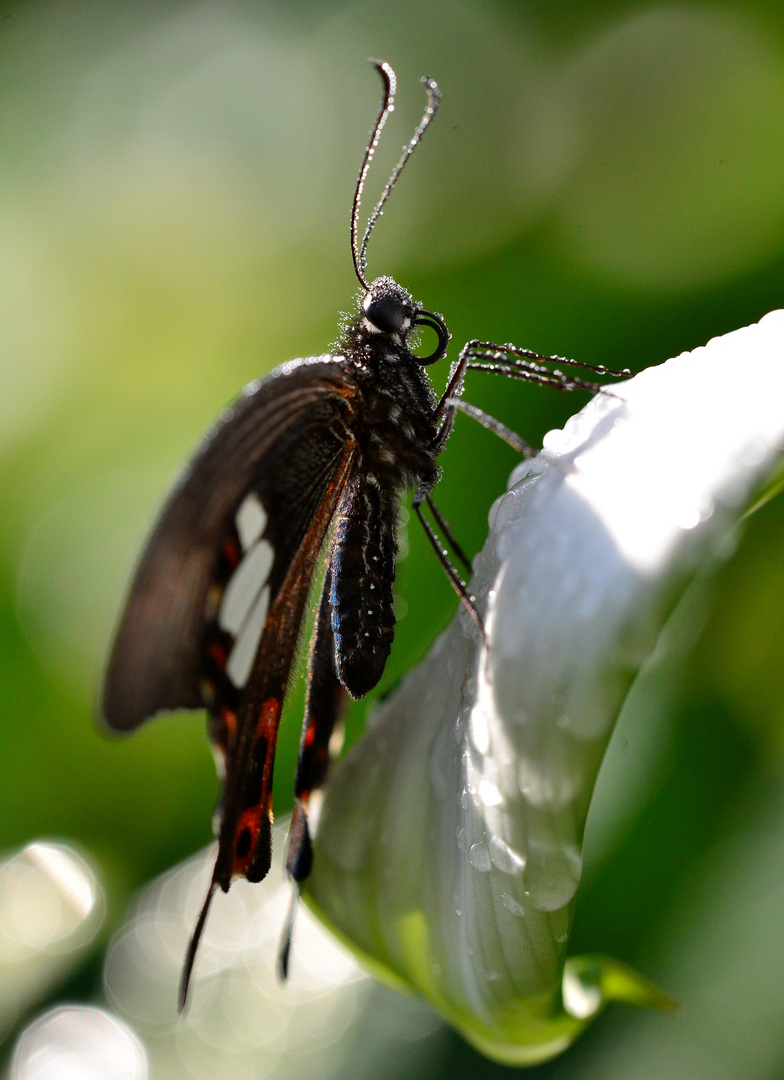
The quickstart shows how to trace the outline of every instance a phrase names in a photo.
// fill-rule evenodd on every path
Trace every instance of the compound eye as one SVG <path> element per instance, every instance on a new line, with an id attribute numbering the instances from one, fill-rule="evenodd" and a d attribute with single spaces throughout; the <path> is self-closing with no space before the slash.
<path id="1" fill-rule="evenodd" d="M 367 318 L 378 331 L 388 334 L 396 333 L 402 329 L 406 321 L 406 313 L 403 306 L 397 299 L 388 296 L 379 298 L 375 298 L 372 293 L 368 293 L 363 303 L 364 313 Z"/>

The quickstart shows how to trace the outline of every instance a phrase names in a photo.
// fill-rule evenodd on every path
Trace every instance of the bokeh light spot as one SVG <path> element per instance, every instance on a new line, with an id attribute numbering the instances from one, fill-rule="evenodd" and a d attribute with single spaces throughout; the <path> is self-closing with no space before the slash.
<path id="1" fill-rule="evenodd" d="M 146 1055 L 139 1041 L 128 1027 L 110 1014 L 94 1007 L 65 1006 L 50 1011 L 32 1023 L 22 1035 L 15 1050 L 9 1080 L 147 1080 L 148 1074 Z"/>

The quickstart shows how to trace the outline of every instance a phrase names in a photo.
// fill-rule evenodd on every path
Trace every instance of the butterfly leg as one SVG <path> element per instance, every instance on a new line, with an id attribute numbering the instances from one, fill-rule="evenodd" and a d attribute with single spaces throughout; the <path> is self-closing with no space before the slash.
<path id="1" fill-rule="evenodd" d="M 471 563 L 453 533 L 451 527 L 438 508 L 429 492 L 425 495 L 425 499 L 438 526 L 456 555 L 458 559 L 470 574 L 472 568 Z"/>
<path id="2" fill-rule="evenodd" d="M 577 368 L 597 374 L 627 379 L 633 374 L 629 369 L 616 370 L 603 365 L 593 365 L 558 355 L 547 356 L 515 345 L 472 340 L 463 347 L 458 363 L 464 362 L 466 371 L 476 369 L 474 364 L 499 363 L 510 368 L 519 370 L 527 381 L 540 382 L 539 376 L 549 377 L 547 384 L 564 390 L 579 389 L 598 391 L 604 388 L 599 384 L 587 382 L 576 377 L 570 377 L 557 370 L 551 371 L 546 365 Z M 498 372 L 514 375 L 513 371 Z"/>
<path id="3" fill-rule="evenodd" d="M 530 456 L 534 451 L 522 438 L 495 418 L 474 406 L 462 400 L 465 374 L 473 365 L 478 347 L 484 348 L 485 343 L 470 341 L 463 348 L 453 367 L 445 390 L 436 407 L 433 418 L 438 425 L 435 443 L 435 452 L 440 453 L 452 432 L 457 411 L 462 411 L 499 436 L 523 456 Z M 428 489 L 422 488 L 416 492 L 412 505 L 439 560 L 450 582 L 480 630 L 484 633 L 482 621 L 476 609 L 474 599 L 447 556 L 437 535 L 424 517 L 422 510 L 423 501 L 427 502 L 439 527 L 460 560 L 470 571 L 470 564 L 453 534 L 451 529 L 432 499 Z"/>
<path id="4" fill-rule="evenodd" d="M 438 536 L 423 514 L 422 505 L 426 500 L 432 509 L 433 504 L 427 489 L 421 487 L 415 494 L 412 502 L 412 506 L 420 521 L 427 537 L 452 586 L 477 627 L 480 633 L 484 638 L 484 628 L 482 619 L 476 607 L 475 598 L 468 590 L 467 586 L 451 562 Z M 437 519 L 443 522 L 440 512 L 436 511 Z M 447 525 L 448 537 L 452 535 Z"/>
<path id="5" fill-rule="evenodd" d="M 533 456 L 537 451 L 518 434 L 491 415 L 460 398 L 455 398 L 451 403 L 455 409 L 472 418 L 488 430 L 495 434 L 523 457 Z"/>
<path id="6" fill-rule="evenodd" d="M 604 367 L 594 367 L 561 357 L 549 357 L 513 346 L 472 340 L 464 346 L 452 369 L 447 386 L 435 410 L 433 418 L 438 425 L 435 443 L 436 453 L 440 453 L 452 432 L 457 412 L 461 411 L 498 436 L 524 457 L 531 456 L 535 451 L 526 441 L 496 418 L 462 399 L 465 375 L 470 370 L 481 370 L 553 387 L 560 390 L 586 389 L 596 392 L 602 390 L 601 386 L 545 367 L 546 362 L 589 369 L 597 373 L 626 377 L 631 373 L 627 371 L 620 372 Z M 453 587 L 476 623 L 482 629 L 481 619 L 466 586 L 449 560 L 438 537 L 423 515 L 422 502 L 427 502 L 438 525 L 460 560 L 468 567 L 468 563 L 449 526 L 434 503 L 427 489 L 422 488 L 414 496 L 413 507 Z"/>
<path id="7" fill-rule="evenodd" d="M 455 401 L 463 395 L 464 381 L 470 358 L 467 344 L 461 351 L 457 361 L 453 364 L 449 380 L 442 396 L 437 405 L 432 419 L 439 425 L 436 440 L 436 452 L 440 453 L 453 429 L 456 412 Z"/>
<path id="8" fill-rule="evenodd" d="M 531 447 L 515 433 L 493 417 L 462 399 L 465 375 L 470 370 L 480 370 L 546 386 L 562 391 L 581 390 L 611 395 L 611 391 L 599 384 L 565 374 L 556 367 L 554 371 L 544 365 L 552 364 L 564 367 L 575 367 L 603 375 L 626 379 L 633 374 L 629 369 L 615 370 L 602 365 L 594 366 L 560 356 L 547 356 L 509 344 L 471 340 L 464 345 L 453 367 L 448 384 L 435 410 L 434 419 L 439 425 L 436 443 L 438 453 L 442 449 L 452 431 L 457 410 L 462 411 L 496 434 L 524 456 L 531 456 Z"/>

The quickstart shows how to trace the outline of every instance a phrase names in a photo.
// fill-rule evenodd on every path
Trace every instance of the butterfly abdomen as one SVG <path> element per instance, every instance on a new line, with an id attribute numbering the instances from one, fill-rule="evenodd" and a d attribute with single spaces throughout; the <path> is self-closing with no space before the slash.
<path id="1" fill-rule="evenodd" d="M 382 489 L 372 474 L 366 473 L 354 479 L 342 501 L 332 547 L 332 573 L 331 596 L 336 671 L 341 683 L 354 698 L 360 698 L 369 692 L 379 681 L 389 654 L 394 634 L 393 589 L 395 571 L 397 499 Z"/>

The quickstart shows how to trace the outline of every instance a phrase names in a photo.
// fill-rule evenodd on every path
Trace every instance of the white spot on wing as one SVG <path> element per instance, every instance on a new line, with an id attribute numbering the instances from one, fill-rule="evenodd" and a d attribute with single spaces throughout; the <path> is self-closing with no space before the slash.
<path id="1" fill-rule="evenodd" d="M 224 782 L 226 777 L 226 767 L 224 754 L 220 749 L 211 744 L 210 743 L 218 777 L 221 782 Z"/>
<path id="2" fill-rule="evenodd" d="M 227 585 L 219 612 L 218 621 L 221 628 L 238 637 L 262 588 L 266 585 L 275 555 L 272 547 L 266 540 L 260 540 L 246 553 Z"/>
<path id="3" fill-rule="evenodd" d="M 250 615 L 237 639 L 228 659 L 226 670 L 228 676 L 236 687 L 243 688 L 248 680 L 261 637 L 269 603 L 270 593 L 269 587 L 265 586 L 258 597 Z"/>
<path id="4" fill-rule="evenodd" d="M 244 500 L 237 511 L 235 521 L 240 541 L 243 551 L 247 551 L 261 536 L 267 523 L 267 515 L 256 493 L 251 492 Z"/>

